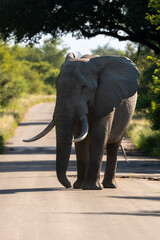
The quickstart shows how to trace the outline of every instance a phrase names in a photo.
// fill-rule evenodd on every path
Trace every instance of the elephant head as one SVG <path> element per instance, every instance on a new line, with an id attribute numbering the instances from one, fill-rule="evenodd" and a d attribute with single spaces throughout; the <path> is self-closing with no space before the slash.
<path id="1" fill-rule="evenodd" d="M 87 136 L 89 126 L 88 121 L 98 121 L 113 111 L 122 101 L 134 95 L 138 88 L 138 81 L 139 73 L 136 67 L 132 61 L 125 57 L 107 56 L 102 57 L 98 56 L 85 55 L 81 58 L 75 58 L 74 53 L 68 53 L 64 64 L 62 65 L 60 73 L 56 81 L 57 97 L 53 119 L 44 131 L 35 137 L 25 141 L 34 141 L 42 137 L 50 131 L 56 125 L 57 152 L 56 165 L 57 176 L 59 181 L 67 188 L 72 186 L 66 177 L 66 173 L 71 150 L 72 141 L 76 142 L 81 141 Z M 74 126 L 80 121 L 82 122 L 82 131 L 79 137 L 73 140 L 72 139 L 74 130 Z"/>

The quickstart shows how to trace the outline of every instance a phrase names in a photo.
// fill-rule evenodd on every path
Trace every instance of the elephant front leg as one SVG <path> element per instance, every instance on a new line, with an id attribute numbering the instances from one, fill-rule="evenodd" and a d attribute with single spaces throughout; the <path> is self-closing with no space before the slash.
<path id="1" fill-rule="evenodd" d="M 83 141 L 76 143 L 75 142 L 75 146 L 77 161 L 77 179 L 75 183 L 73 184 L 73 188 L 76 189 L 82 189 L 82 187 L 83 187 L 86 175 L 88 163 L 89 161 L 89 133 L 88 135 Z M 79 125 L 78 124 L 75 128 L 74 132 L 74 136 L 75 138 L 78 137 L 81 131 L 81 126 Z"/>
<path id="2" fill-rule="evenodd" d="M 83 187 L 84 190 L 101 190 L 103 187 L 100 182 L 100 173 L 102 161 L 103 153 L 104 155 L 104 150 L 106 145 L 107 137 L 106 130 L 107 130 L 106 126 L 102 121 L 100 124 L 96 123 L 92 128 L 92 140 L 90 150 L 90 157 L 89 164 L 87 172 L 87 174 L 84 186 Z"/>
<path id="3" fill-rule="evenodd" d="M 120 141 L 119 143 L 107 144 L 107 159 L 105 172 L 104 179 L 102 183 L 104 188 L 116 188 L 117 186 L 116 182 L 115 181 L 115 176 L 117 164 L 117 155 L 120 144 Z"/>
<path id="4" fill-rule="evenodd" d="M 102 161 L 97 160 L 99 161 L 93 161 L 91 162 L 93 163 L 89 164 L 89 168 L 87 174 L 87 176 L 85 182 L 83 186 L 83 190 L 101 190 L 103 187 L 100 182 L 100 170 L 101 166 L 100 162 Z"/>

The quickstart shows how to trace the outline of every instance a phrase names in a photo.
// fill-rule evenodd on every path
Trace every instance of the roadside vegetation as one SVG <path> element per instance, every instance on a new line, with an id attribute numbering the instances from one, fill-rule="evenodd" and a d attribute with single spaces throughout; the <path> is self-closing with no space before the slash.
<path id="1" fill-rule="evenodd" d="M 18 123 L 22 118 L 27 109 L 34 104 L 43 101 L 53 101 L 55 92 L 55 81 L 60 71 L 60 67 L 64 61 L 66 53 L 68 49 L 61 46 L 62 51 L 59 48 L 61 41 L 57 39 L 53 41 L 49 40 L 44 42 L 44 44 L 38 47 L 21 46 L 16 44 L 12 46 L 0 40 L 0 151 L 2 151 L 4 143 L 13 134 L 14 130 Z M 140 41 L 135 44 L 128 42 L 125 51 L 122 51 L 111 48 L 107 45 L 92 50 L 92 54 L 107 55 L 117 55 L 129 57 L 137 66 L 141 74 L 139 82 L 140 86 L 138 93 L 138 100 L 135 114 L 127 130 L 127 135 L 139 149 L 149 156 L 153 156 L 160 157 L 160 55 L 157 47 L 159 42 L 156 43 L 153 48 L 153 43 L 147 44 Z M 147 21 L 151 28 L 154 27 L 154 34 L 157 30 L 156 36 L 158 36 L 160 29 L 160 20 L 159 16 L 160 0 L 149 0 L 148 13 L 145 13 L 145 21 Z"/>
<path id="2" fill-rule="evenodd" d="M 140 112 L 136 113 L 128 129 L 127 133 L 128 135 L 139 149 L 140 149 L 146 154 L 150 156 L 160 157 L 160 54 L 155 56 L 148 54 L 147 58 L 150 62 L 149 66 L 145 68 L 142 72 L 142 76 L 140 84 L 139 98 L 137 108 Z M 158 34 L 160 30 L 160 0 L 150 0 L 148 7 L 153 13 L 147 13 L 146 19 L 154 26 Z M 152 77 L 149 76 L 152 71 Z M 146 79 L 147 81 L 143 80 Z"/>
<path id="3" fill-rule="evenodd" d="M 13 134 L 15 129 L 29 107 L 37 103 L 55 100 L 55 80 L 59 73 L 62 62 L 63 63 L 67 49 L 59 50 L 60 40 L 56 40 L 55 42 L 46 41 L 40 48 L 32 47 L 23 47 L 18 45 L 10 46 L 1 41 L 0 54 L 0 125 L 0 152 L 2 152 L 4 144 Z M 136 112 L 127 130 L 127 135 L 133 142 L 137 148 L 143 151 L 146 155 L 160 157 L 160 123 L 159 125 L 160 114 L 156 114 L 156 120 L 154 120 L 154 108 L 157 112 L 157 106 L 159 106 L 155 99 L 159 100 L 158 96 L 159 86 L 159 78 L 157 75 L 159 72 L 154 52 L 146 46 L 139 46 L 128 42 L 125 51 L 117 50 L 106 45 L 102 47 L 98 47 L 92 51 L 93 54 L 106 55 L 114 55 L 127 56 L 135 62 L 141 74 L 140 81 L 140 88 L 138 94 L 138 99 Z"/>
<path id="4" fill-rule="evenodd" d="M 126 137 L 129 137 L 136 147 L 140 150 L 146 155 L 153 157 L 160 157 L 160 130 L 156 130 L 152 129 L 150 120 L 148 114 L 142 111 L 140 112 L 135 112 L 135 113 L 132 119 L 126 132 Z"/>
<path id="5" fill-rule="evenodd" d="M 15 99 L 6 107 L 0 110 L 0 153 L 2 153 L 5 142 L 13 135 L 15 130 L 18 125 L 19 122 L 23 119 L 24 115 L 29 108 L 30 107 L 36 104 L 43 102 L 54 102 L 56 98 L 56 96 L 54 95 L 42 95 L 38 94 L 40 95 L 29 95 Z"/>
<path id="6" fill-rule="evenodd" d="M 35 47 L 15 45 L 11 46 L 7 44 L 0 40 L 0 152 L 2 152 L 4 144 L 14 133 L 15 129 L 29 107 L 37 103 L 51 101 L 55 101 L 55 96 L 56 92 L 55 87 L 55 80 L 59 73 L 61 65 L 64 61 L 67 48 L 59 49 L 61 43 L 58 39 L 53 42 L 49 41 L 45 41 L 43 45 L 37 48 Z"/>

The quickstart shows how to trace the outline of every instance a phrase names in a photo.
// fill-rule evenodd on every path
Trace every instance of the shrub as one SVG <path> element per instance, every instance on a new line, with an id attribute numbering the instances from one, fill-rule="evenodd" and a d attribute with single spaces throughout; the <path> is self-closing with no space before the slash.
<path id="1" fill-rule="evenodd" d="M 143 151 L 145 153 L 150 156 L 159 157 L 160 155 L 160 131 L 151 131 L 153 130 L 147 131 L 143 130 L 143 132 L 140 132 L 139 138 L 137 143 L 137 147 Z"/>
<path id="2" fill-rule="evenodd" d="M 154 157 L 160 157 L 160 130 L 153 130 L 150 125 L 151 125 L 149 120 L 148 119 L 148 114 L 140 112 L 136 112 L 127 129 L 126 136 L 130 138 L 137 148 L 144 152 L 146 155 Z"/>
<path id="3" fill-rule="evenodd" d="M 153 85 L 150 86 L 152 95 L 151 109 L 150 114 L 150 119 L 152 124 L 152 128 L 156 130 L 160 129 L 160 58 L 147 57 L 156 63 L 157 67 L 154 72 L 153 79 Z"/>

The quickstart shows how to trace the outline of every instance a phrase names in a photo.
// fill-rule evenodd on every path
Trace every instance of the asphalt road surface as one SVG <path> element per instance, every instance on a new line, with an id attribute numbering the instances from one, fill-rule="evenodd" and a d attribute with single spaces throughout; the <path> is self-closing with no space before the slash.
<path id="1" fill-rule="evenodd" d="M 120 150 L 118 158 L 117 181 L 118 189 L 104 189 L 101 191 L 87 191 L 70 189 L 66 190 L 57 180 L 55 170 L 55 151 L 56 147 L 55 142 L 55 130 L 52 130 L 47 136 L 40 140 L 32 143 L 25 143 L 21 141 L 33 136 L 41 131 L 51 119 L 53 114 L 54 104 L 50 103 L 44 103 L 31 107 L 23 121 L 17 129 L 14 137 L 10 139 L 6 145 L 4 154 L 0 156 L 0 240 L 66 240 L 91 240 L 98 239 L 113 240 L 117 239 L 130 240 L 160 240 L 160 160 L 147 158 L 143 156 L 137 156 L 137 152 L 126 138 L 122 143 L 128 152 L 129 164 L 125 161 Z M 76 166 L 74 145 L 67 174 L 72 184 L 76 179 Z M 104 156 L 104 161 L 102 165 L 102 177 L 104 169 L 106 156 Z M 129 150 L 130 146 L 132 150 Z"/>

